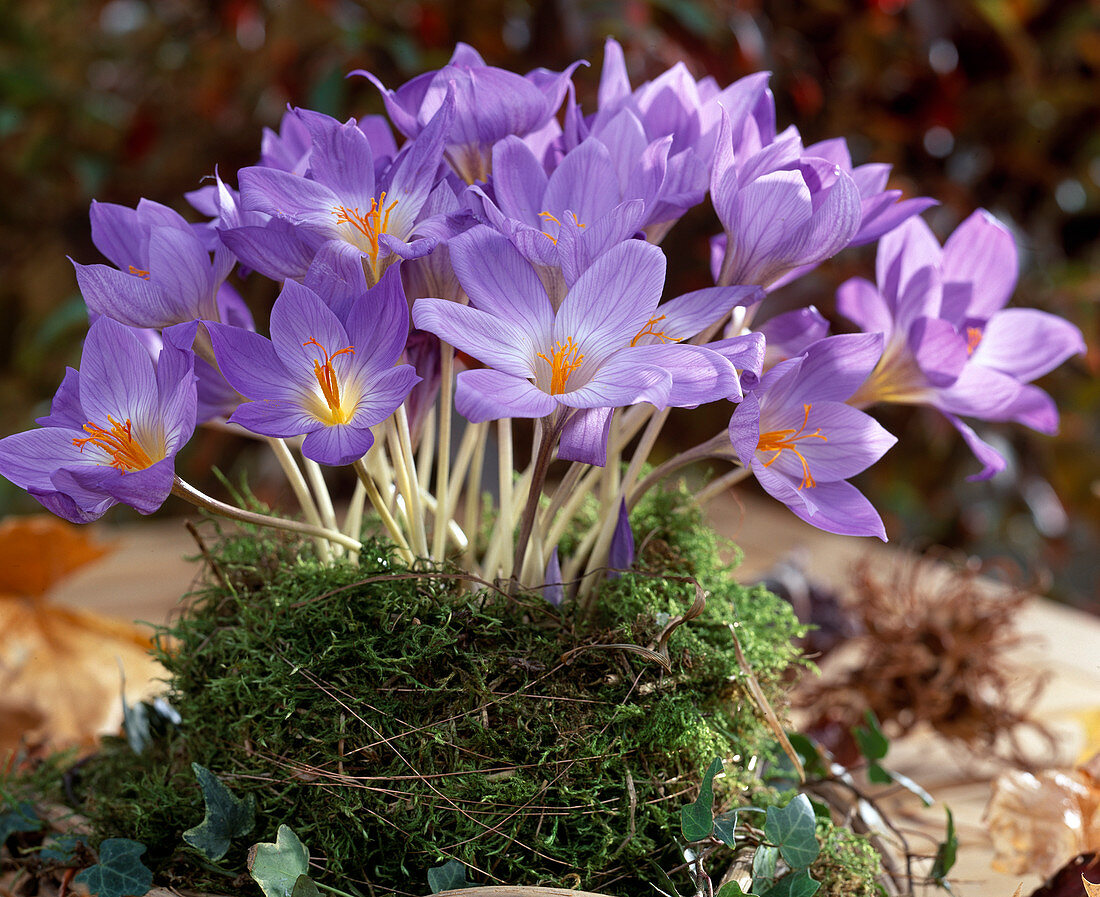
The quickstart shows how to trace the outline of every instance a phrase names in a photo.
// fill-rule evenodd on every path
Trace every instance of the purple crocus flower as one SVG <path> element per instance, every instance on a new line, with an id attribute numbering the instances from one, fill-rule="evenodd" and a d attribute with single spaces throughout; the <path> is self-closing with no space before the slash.
<path id="1" fill-rule="evenodd" d="M 686 301 L 670 316 L 662 316 L 658 304 L 664 280 L 665 258 L 659 248 L 638 240 L 625 241 L 600 257 L 579 277 L 556 310 L 534 270 L 502 236 L 484 227 L 473 229 L 450 243 L 452 262 L 472 305 L 466 306 L 436 298 L 418 299 L 413 308 L 413 322 L 485 364 L 488 368 L 461 372 L 457 379 L 456 408 L 472 422 L 506 417 L 550 418 L 562 427 L 559 458 L 605 464 L 608 429 L 613 408 L 647 401 L 659 407 L 696 405 L 739 393 L 736 370 L 726 358 L 705 348 L 671 342 L 691 334 L 669 333 L 667 329 L 717 319 L 738 301 L 736 294 L 704 293 Z"/>
<path id="2" fill-rule="evenodd" d="M 218 318 L 218 293 L 236 260 L 228 248 L 220 244 L 213 249 L 213 259 L 195 226 L 168 207 L 143 199 L 135 209 L 115 204 L 92 202 L 90 215 L 93 243 L 116 267 L 98 264 L 84 266 L 73 261 L 80 290 L 90 310 L 131 326 L 160 328 L 193 320 Z"/>
<path id="3" fill-rule="evenodd" d="M 672 224 L 688 209 L 702 201 L 708 189 L 708 174 L 719 132 L 721 111 L 725 109 L 739 135 L 750 121 L 757 143 L 753 150 L 774 137 L 774 108 L 767 83 L 770 74 L 763 72 L 747 76 L 722 90 L 710 76 L 697 81 L 680 61 L 652 80 L 631 89 L 622 48 L 613 38 L 606 39 L 596 113 L 583 121 L 572 109 L 574 126 L 566 129 L 566 147 L 571 146 L 569 138 L 595 137 L 608 146 L 616 160 L 637 159 L 639 148 L 666 136 L 670 138 L 666 176 L 660 196 L 647 204 L 645 224 L 650 239 L 657 243 Z"/>
<path id="4" fill-rule="evenodd" d="M 838 310 L 866 331 L 883 333 L 886 349 L 872 374 L 851 400 L 860 407 L 879 402 L 929 405 L 942 411 L 959 431 L 984 466 L 976 478 L 987 478 L 1004 467 L 1004 459 L 959 419 L 958 415 L 993 421 L 1016 421 L 1044 433 L 1057 432 L 1058 413 L 1049 395 L 1031 382 L 1086 348 L 1080 330 L 1060 317 L 1034 309 L 1004 307 L 1014 288 L 1018 267 L 1015 243 L 1007 229 L 983 209 L 966 218 L 942 248 L 923 219 L 911 218 L 880 240 L 877 259 L 877 286 L 859 277 L 847 281 L 838 289 Z"/>
<path id="5" fill-rule="evenodd" d="M 157 510 L 170 494 L 174 479 L 174 456 L 193 434 L 196 420 L 196 390 L 191 343 L 197 326 L 193 322 L 164 329 L 163 344 L 155 363 L 146 344 L 131 329 L 105 316 L 92 322 L 83 349 L 80 370 L 69 368 L 53 401 L 50 415 L 37 420 L 43 427 L 0 439 L 0 474 L 26 490 L 53 513 L 77 524 L 98 519 L 115 503 L 126 503 L 145 515 Z"/>
<path id="6" fill-rule="evenodd" d="M 873 535 L 886 540 L 884 525 L 872 505 L 847 479 L 876 462 L 897 440 L 868 415 L 845 403 L 871 370 L 882 351 L 879 334 L 846 334 L 826 338 L 810 346 L 803 355 L 780 363 L 766 373 L 757 387 L 747 394 L 730 418 L 729 433 L 735 452 L 769 494 L 786 504 L 798 517 L 825 531 L 849 535 Z"/>
<path id="7" fill-rule="evenodd" d="M 370 428 L 388 418 L 419 379 L 409 365 L 394 365 L 404 348 L 408 332 L 408 306 L 400 286 L 399 271 L 394 268 L 340 319 L 313 290 L 288 280 L 271 311 L 271 340 L 248 331 L 219 324 L 208 325 L 218 365 L 227 382 L 251 400 L 239 406 L 229 420 L 261 435 L 283 438 L 304 435 L 303 455 L 326 465 L 344 465 L 361 458 L 374 443 Z"/>
<path id="8" fill-rule="evenodd" d="M 241 206 L 282 222 L 282 226 L 223 230 L 223 240 L 261 272 L 301 278 L 307 267 L 297 264 L 289 271 L 285 260 L 288 240 L 293 240 L 292 252 L 300 245 L 310 245 L 320 257 L 341 255 L 365 266 L 371 285 L 377 283 L 386 267 L 397 258 L 415 258 L 427 254 L 437 243 L 436 237 L 416 237 L 422 211 L 437 180 L 445 134 L 454 115 L 455 102 L 449 94 L 430 123 L 416 139 L 409 141 L 386 170 L 378 175 L 372 143 L 354 119 L 343 124 L 318 112 L 296 111 L 312 136 L 308 173 L 304 177 L 261 165 L 240 170 Z"/>
<path id="9" fill-rule="evenodd" d="M 738 158 L 734 153 L 733 127 L 725 112 L 711 174 L 711 200 L 726 233 L 715 242 L 721 254 L 715 273 L 718 284 L 757 284 L 768 287 L 793 270 L 818 264 L 849 244 L 859 228 L 862 214 L 860 192 L 853 179 L 834 162 L 805 154 L 798 133 L 792 128 L 748 158 Z"/>
<path id="10" fill-rule="evenodd" d="M 542 588 L 542 595 L 550 604 L 556 607 L 561 605 L 565 596 L 558 547 L 554 546 L 550 554 L 544 577 L 544 584 Z"/>
<path id="11" fill-rule="evenodd" d="M 395 127 L 408 138 L 416 138 L 425 129 L 444 103 L 445 96 L 452 90 L 457 101 L 457 112 L 447 129 L 445 155 L 455 172 L 468 184 L 487 181 L 491 172 L 491 149 L 498 141 L 509 135 L 526 136 L 547 127 L 560 106 L 576 62 L 561 74 L 539 68 L 523 76 L 488 65 L 472 47 L 459 42 L 448 64 L 441 69 L 418 76 L 395 91 L 388 90 L 371 72 L 356 70 L 349 74 L 365 76 L 381 91 L 386 110 Z"/>

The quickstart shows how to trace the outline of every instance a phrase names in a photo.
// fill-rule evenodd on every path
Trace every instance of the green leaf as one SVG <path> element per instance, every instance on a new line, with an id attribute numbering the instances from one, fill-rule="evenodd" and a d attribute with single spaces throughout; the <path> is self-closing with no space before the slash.
<path id="1" fill-rule="evenodd" d="M 456 858 L 452 858 L 440 866 L 429 869 L 427 874 L 428 882 L 432 895 L 443 891 L 467 888 L 475 886 L 466 881 L 465 874 L 465 865 Z"/>
<path id="2" fill-rule="evenodd" d="M 243 800 L 234 796 L 222 782 L 206 768 L 193 762 L 192 767 L 202 789 L 206 810 L 202 823 L 184 832 L 182 839 L 208 859 L 215 862 L 223 858 L 227 852 L 233 838 L 248 835 L 253 830 L 255 823 L 255 799 L 252 794 Z"/>
<path id="3" fill-rule="evenodd" d="M 756 892 L 769 887 L 774 883 L 779 856 L 778 848 L 766 845 L 758 847 L 753 857 L 752 866 L 752 890 Z"/>
<path id="4" fill-rule="evenodd" d="M 95 897 L 143 897 L 152 887 L 153 874 L 139 859 L 146 849 L 145 844 L 125 838 L 108 838 L 99 845 L 99 862 L 76 875 L 73 882 L 84 884 Z"/>
<path id="5" fill-rule="evenodd" d="M 820 887 L 820 883 L 812 878 L 806 869 L 800 869 L 783 877 L 771 888 L 762 895 L 762 897 L 812 897 Z"/>
<path id="6" fill-rule="evenodd" d="M 796 732 L 786 732 L 788 740 L 802 762 L 805 774 L 810 777 L 825 777 L 830 773 L 817 745 L 806 736 Z"/>
<path id="7" fill-rule="evenodd" d="M 891 773 L 886 769 L 876 762 L 872 761 L 868 764 L 867 773 L 867 777 L 872 783 L 881 784 L 891 784 L 894 780 Z"/>
<path id="8" fill-rule="evenodd" d="M 691 804 L 681 809 L 681 827 L 684 838 L 689 842 L 700 841 L 710 837 L 714 830 L 713 804 L 714 806 L 713 781 L 716 774 L 722 772 L 723 767 L 720 758 L 714 758 L 703 777 L 698 798 Z"/>
<path id="9" fill-rule="evenodd" d="M 806 795 L 798 794 L 785 808 L 768 807 L 764 828 L 767 838 L 778 847 L 784 860 L 794 869 L 808 867 L 820 853 L 820 846 L 815 834 L 816 820 L 812 805 Z"/>
<path id="10" fill-rule="evenodd" d="M 852 731 L 863 756 L 871 761 L 881 760 L 886 756 L 890 743 L 882 731 L 878 720 L 871 710 L 867 710 L 865 714 L 866 727 L 861 726 L 855 727 Z"/>
<path id="11" fill-rule="evenodd" d="M 939 884 L 944 885 L 946 876 L 955 863 L 958 845 L 958 841 L 953 820 L 953 814 L 949 808 L 945 808 L 947 817 L 946 839 L 938 847 L 936 855 L 931 872 L 931 877 Z"/>
<path id="12" fill-rule="evenodd" d="M 18 832 L 25 832 L 36 831 L 42 828 L 44 823 L 36 814 L 33 802 L 29 801 L 22 801 L 4 813 L 0 814 L 0 846 L 4 845 L 10 836 Z"/>
<path id="13" fill-rule="evenodd" d="M 750 892 L 747 893 L 742 890 L 738 882 L 734 881 L 730 881 L 725 884 L 715 893 L 715 897 L 755 897 L 757 896 Z"/>
<path id="14" fill-rule="evenodd" d="M 291 897 L 321 897 L 319 889 L 312 879 L 308 875 L 302 874 L 296 879 L 291 893 Z"/>
<path id="15" fill-rule="evenodd" d="M 43 862 L 56 863 L 62 866 L 77 865 L 76 861 L 78 849 L 86 843 L 79 836 L 70 834 L 61 834 L 47 841 L 38 855 Z"/>
<path id="16" fill-rule="evenodd" d="M 735 847 L 736 828 L 739 810 L 732 810 L 721 814 L 713 820 L 713 835 L 730 847 Z"/>
<path id="17" fill-rule="evenodd" d="M 267 897 L 293 897 L 299 878 L 308 874 L 308 851 L 292 830 L 285 825 L 279 825 L 275 843 L 265 842 L 257 843 L 250 848 L 247 860 L 248 871 Z"/>
<path id="18" fill-rule="evenodd" d="M 680 897 L 678 890 L 668 874 L 663 867 L 656 864 L 651 864 L 660 883 L 656 884 L 651 883 L 655 890 L 664 897 Z"/>

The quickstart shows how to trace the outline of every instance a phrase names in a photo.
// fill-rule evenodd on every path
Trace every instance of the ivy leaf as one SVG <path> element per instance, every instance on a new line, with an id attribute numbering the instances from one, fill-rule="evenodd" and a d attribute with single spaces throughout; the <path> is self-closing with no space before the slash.
<path id="1" fill-rule="evenodd" d="M 202 823 L 184 832 L 182 839 L 208 859 L 215 862 L 223 858 L 227 852 L 233 838 L 247 835 L 253 830 L 255 823 L 255 799 L 252 794 L 243 800 L 234 796 L 222 782 L 206 768 L 193 762 L 192 767 L 202 789 L 206 810 Z"/>
<path id="2" fill-rule="evenodd" d="M 742 889 L 737 881 L 730 881 L 725 884 L 715 893 L 715 897 L 757 897 L 751 892 L 746 893 Z"/>
<path id="3" fill-rule="evenodd" d="M 716 774 L 722 772 L 723 766 L 720 758 L 714 758 L 703 777 L 698 798 L 693 803 L 681 808 L 681 827 L 684 838 L 689 842 L 700 841 L 710 837 L 714 830 L 713 804 L 714 806 L 713 781 Z"/>
<path id="4" fill-rule="evenodd" d="M 771 886 L 775 879 L 779 856 L 779 852 L 776 847 L 764 845 L 758 848 L 753 856 L 752 867 L 752 887 L 754 892 Z"/>
<path id="5" fill-rule="evenodd" d="M 678 890 L 668 874 L 663 867 L 656 864 L 652 864 L 660 884 L 655 884 L 651 883 L 655 890 L 664 897 L 680 897 Z"/>
<path id="6" fill-rule="evenodd" d="M 302 874 L 296 879 L 291 893 L 291 897 L 321 897 L 319 889 L 312 879 L 308 875 Z"/>
<path id="7" fill-rule="evenodd" d="M 781 808 L 771 807 L 767 809 L 764 831 L 768 839 L 778 847 L 783 858 L 793 869 L 808 867 L 820 853 L 820 846 L 816 837 L 816 821 L 813 808 L 807 796 L 799 793 L 786 807 Z"/>
<path id="8" fill-rule="evenodd" d="M 146 850 L 146 846 L 139 842 L 123 838 L 108 838 L 99 845 L 99 862 L 76 875 L 73 882 L 85 884 L 95 897 L 142 897 L 152 888 L 153 874 L 139 859 Z"/>
<path id="9" fill-rule="evenodd" d="M 469 888 L 476 886 L 466 881 L 464 863 L 452 857 L 442 865 L 429 869 L 427 874 L 428 882 L 432 895 L 442 891 Z"/>
<path id="10" fill-rule="evenodd" d="M 788 740 L 802 762 L 805 773 L 812 777 L 827 777 L 829 772 L 827 765 L 818 746 L 809 738 L 801 733 L 793 732 L 787 732 Z"/>
<path id="11" fill-rule="evenodd" d="M 29 801 L 22 801 L 4 813 L 0 814 L 0 847 L 15 833 L 36 831 L 42 828 L 44 823 L 36 814 L 33 802 Z"/>
<path id="12" fill-rule="evenodd" d="M 77 856 L 80 849 L 86 846 L 84 841 L 78 835 L 68 834 L 60 834 L 53 838 L 44 845 L 39 855 L 43 862 L 57 863 L 62 866 L 70 866 L 77 865 Z"/>
<path id="13" fill-rule="evenodd" d="M 878 719 L 871 710 L 866 710 L 865 715 L 866 727 L 860 726 L 853 728 L 852 732 L 863 756 L 870 761 L 878 761 L 885 757 L 889 748 L 889 742 L 882 731 Z"/>
<path id="14" fill-rule="evenodd" d="M 292 830 L 285 825 L 279 825 L 275 843 L 265 842 L 257 843 L 250 848 L 247 859 L 247 867 L 251 876 L 259 885 L 267 897 L 293 897 L 300 877 L 308 874 L 308 851 Z"/>
<path id="15" fill-rule="evenodd" d="M 931 877 L 939 884 L 944 885 L 947 874 L 954 865 L 956 860 L 958 841 L 953 819 L 953 814 L 949 808 L 945 808 L 947 817 L 946 839 L 938 847 L 936 855 L 931 872 Z"/>
<path id="16" fill-rule="evenodd" d="M 820 887 L 820 883 L 812 878 L 806 869 L 801 869 L 783 877 L 772 887 L 761 897 L 812 897 Z"/>

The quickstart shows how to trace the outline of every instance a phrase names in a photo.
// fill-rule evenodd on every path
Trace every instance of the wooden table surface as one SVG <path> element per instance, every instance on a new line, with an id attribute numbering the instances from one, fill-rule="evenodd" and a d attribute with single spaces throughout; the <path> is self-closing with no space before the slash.
<path id="1" fill-rule="evenodd" d="M 997 765 L 961 756 L 932 733 L 917 733 L 892 745 L 887 765 L 921 783 L 938 801 L 927 811 L 914 799 L 899 809 L 907 821 L 929 833 L 929 851 L 943 834 L 945 804 L 954 812 L 960 842 L 959 859 L 951 875 L 957 896 L 964 897 L 1010 897 L 1022 881 L 1024 895 L 1040 884 L 1037 876 L 1003 876 L 991 871 L 992 849 L 981 820 Z M 164 622 L 199 575 L 199 564 L 184 558 L 198 554 L 195 542 L 180 521 L 148 521 L 118 528 L 100 527 L 96 538 L 113 544 L 116 551 L 65 581 L 53 592 L 53 600 L 133 620 Z M 1021 614 L 1017 625 L 1026 642 L 1017 652 L 1022 678 L 1040 670 L 1051 677 L 1034 714 L 1057 734 L 1057 756 L 1036 756 L 1054 766 L 1071 766 L 1089 749 L 1100 750 L 1100 744 L 1088 745 L 1085 719 L 1100 709 L 1100 620 L 1037 598 Z M 736 575 L 743 581 L 755 581 L 762 572 L 791 552 L 798 552 L 820 582 L 842 586 L 854 561 L 867 554 L 884 557 L 899 550 L 874 540 L 834 536 L 805 525 L 776 504 L 747 500 L 718 499 L 709 510 L 716 529 L 742 546 L 746 559 Z"/>

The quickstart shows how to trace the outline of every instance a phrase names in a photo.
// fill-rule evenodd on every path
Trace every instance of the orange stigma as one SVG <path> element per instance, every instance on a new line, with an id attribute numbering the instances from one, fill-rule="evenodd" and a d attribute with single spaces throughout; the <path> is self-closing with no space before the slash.
<path id="1" fill-rule="evenodd" d="M 89 422 L 83 425 L 83 430 L 90 436 L 82 438 L 73 438 L 73 445 L 78 447 L 82 453 L 85 446 L 90 443 L 102 449 L 112 456 L 110 465 L 124 473 L 129 470 L 142 470 L 152 465 L 153 461 L 145 450 L 132 436 L 131 419 L 126 419 L 125 424 L 121 424 L 109 415 L 107 419 L 111 426 L 109 430 Z"/>
<path id="2" fill-rule="evenodd" d="M 350 209 L 342 205 L 333 208 L 333 214 L 337 216 L 337 224 L 349 224 L 360 234 L 366 238 L 368 247 L 367 251 L 373 267 L 377 262 L 380 235 L 388 232 L 391 213 L 398 203 L 396 199 L 385 205 L 386 194 L 383 190 L 378 200 L 372 199 L 370 211 L 361 215 L 358 208 Z"/>
<path id="3" fill-rule="evenodd" d="M 644 327 L 631 341 L 630 345 L 634 347 L 643 336 L 653 336 L 662 341 L 674 341 L 671 337 L 667 336 L 663 331 L 657 331 L 652 328 L 667 317 L 664 315 L 651 317 Z"/>
<path id="4" fill-rule="evenodd" d="M 140 269 L 130 264 L 129 269 L 129 273 L 142 279 L 146 280 L 150 280 L 150 272 L 146 270 Z"/>
<path id="5" fill-rule="evenodd" d="M 983 334 L 982 329 L 975 327 L 968 327 L 966 331 L 967 337 L 967 350 L 968 356 L 972 355 L 982 340 Z"/>
<path id="6" fill-rule="evenodd" d="M 542 353 L 538 353 L 538 357 L 546 361 L 551 366 L 551 382 L 550 395 L 557 395 L 563 393 L 570 377 L 580 366 L 584 358 L 572 337 L 568 337 L 565 346 L 560 341 L 555 343 L 551 359 Z"/>
<path id="7" fill-rule="evenodd" d="M 548 211 L 538 213 L 538 217 L 551 221 L 559 225 L 559 229 L 561 224 L 558 218 Z M 570 213 L 577 228 L 583 229 L 587 226 L 580 222 L 575 213 Z M 557 238 L 545 232 L 542 232 L 552 243 L 557 244 Z"/>
<path id="8" fill-rule="evenodd" d="M 314 359 L 314 373 L 328 408 L 328 419 L 318 414 L 318 418 L 329 424 L 343 424 L 348 422 L 350 415 L 342 407 L 338 380 L 332 362 L 335 357 L 344 354 L 355 354 L 354 346 L 348 346 L 330 355 L 327 350 L 313 337 L 302 344 L 303 346 L 314 345 L 321 349 L 324 356 L 323 364 L 319 359 Z"/>
<path id="9" fill-rule="evenodd" d="M 803 471 L 803 479 L 798 488 L 814 487 L 816 483 L 810 472 L 808 462 L 795 445 L 798 441 L 811 438 L 817 438 L 827 442 L 827 437 L 822 435 L 819 428 L 812 433 L 804 433 L 812 405 L 804 404 L 804 420 L 798 430 L 784 429 L 760 434 L 757 451 L 776 453 L 763 466 L 768 467 L 778 459 L 784 450 L 792 451 L 798 458 L 801 463 Z"/>

